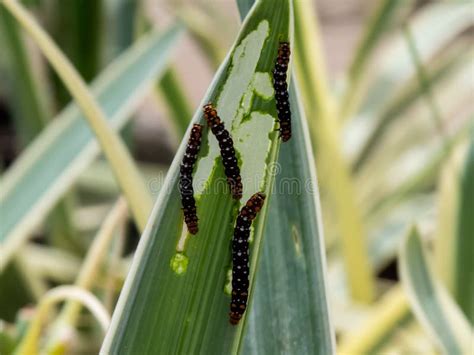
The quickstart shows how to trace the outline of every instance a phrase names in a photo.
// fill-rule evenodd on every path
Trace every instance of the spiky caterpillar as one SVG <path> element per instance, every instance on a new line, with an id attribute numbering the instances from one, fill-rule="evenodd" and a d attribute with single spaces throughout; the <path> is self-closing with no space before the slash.
<path id="1" fill-rule="evenodd" d="M 257 214 L 261 209 L 264 203 L 265 197 L 264 193 L 258 192 L 252 196 L 241 210 L 237 218 L 232 245 L 232 256 L 233 260 L 232 275 L 232 291 L 229 318 L 232 325 L 238 324 L 246 309 L 247 305 L 249 282 L 249 238 L 251 225 Z"/>
<path id="2" fill-rule="evenodd" d="M 192 182 L 192 174 L 195 162 L 196 162 L 198 153 L 200 148 L 202 133 L 202 125 L 194 124 L 192 129 L 180 168 L 180 172 L 179 187 L 180 189 L 182 206 L 185 222 L 190 233 L 195 235 L 198 231 L 198 220 Z"/>
<path id="3" fill-rule="evenodd" d="M 215 136 L 218 142 L 228 184 L 229 184 L 233 198 L 239 200 L 242 196 L 242 184 L 239 167 L 234 148 L 233 141 L 228 130 L 226 129 L 215 108 L 211 103 L 209 103 L 203 107 L 204 116 L 212 132 Z"/>
<path id="4" fill-rule="evenodd" d="M 291 129 L 291 114 L 287 83 L 287 71 L 291 53 L 290 48 L 290 44 L 287 42 L 280 42 L 273 72 L 273 83 L 275 94 L 276 106 L 278 113 L 278 120 L 280 125 L 279 129 L 282 140 L 284 142 L 288 141 L 291 137 L 292 132 Z"/>

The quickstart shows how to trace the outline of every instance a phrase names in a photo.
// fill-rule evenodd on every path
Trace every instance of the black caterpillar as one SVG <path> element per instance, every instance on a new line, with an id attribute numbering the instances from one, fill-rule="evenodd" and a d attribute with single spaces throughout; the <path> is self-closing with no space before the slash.
<path id="1" fill-rule="evenodd" d="M 249 281 L 248 277 L 249 273 L 249 245 L 250 227 L 257 214 L 261 209 L 264 203 L 265 197 L 263 193 L 258 192 L 249 199 L 241 210 L 237 218 L 232 245 L 232 256 L 233 260 L 232 277 L 232 292 L 229 317 L 230 317 L 230 323 L 234 325 L 238 324 L 246 309 L 248 296 Z"/>
<path id="2" fill-rule="evenodd" d="M 192 183 L 192 174 L 195 162 L 196 162 L 198 153 L 200 148 L 202 133 L 202 126 L 194 123 L 180 168 L 180 176 L 179 185 L 180 189 L 182 206 L 185 222 L 190 233 L 193 234 L 197 234 L 198 230 L 198 220 Z"/>
<path id="3" fill-rule="evenodd" d="M 278 120 L 280 125 L 279 129 L 282 140 L 284 142 L 288 141 L 291 137 L 291 114 L 288 91 L 287 84 L 287 71 L 291 53 L 290 48 L 290 44 L 287 42 L 280 42 L 278 50 L 278 54 L 273 72 L 273 83 L 275 94 L 276 106 L 278 113 Z"/>
<path id="4" fill-rule="evenodd" d="M 219 117 L 215 108 L 211 103 L 209 103 L 203 107 L 204 115 L 207 122 L 218 142 L 228 184 L 229 184 L 233 198 L 239 200 L 242 196 L 242 184 L 238 162 L 236 157 L 232 139 L 229 132 L 225 129 L 224 124 Z"/>

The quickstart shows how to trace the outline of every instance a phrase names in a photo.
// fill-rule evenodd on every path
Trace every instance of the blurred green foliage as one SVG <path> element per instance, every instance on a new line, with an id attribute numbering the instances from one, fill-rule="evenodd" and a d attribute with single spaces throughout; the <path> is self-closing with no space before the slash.
<path id="1" fill-rule="evenodd" d="M 358 349 L 366 354 L 372 351 L 423 352 L 441 348 L 428 335 L 438 320 L 411 312 L 423 297 L 402 292 L 396 265 L 398 246 L 414 221 L 420 228 L 411 241 L 422 254 L 421 236 L 434 246 L 437 267 L 431 270 L 431 279 L 447 286 L 449 302 L 434 302 L 433 314 L 447 314 L 455 301 L 468 321 L 474 322 L 471 254 L 474 146 L 472 100 L 472 5 L 465 1 L 384 1 L 360 4 L 366 23 L 342 73 L 330 73 L 325 62 L 333 59 L 323 51 L 333 39 L 325 30 L 325 12 L 309 0 L 299 0 L 292 12 L 279 13 L 294 19 L 292 105 L 303 102 L 295 111 L 298 144 L 281 147 L 280 162 L 285 171 L 276 181 L 290 174 L 314 180 L 313 158 L 317 166 L 321 201 L 310 194 L 271 198 L 268 217 L 263 217 L 255 248 L 260 251 L 260 236 L 265 235 L 259 268 L 251 269 L 256 276 L 254 304 L 247 322 L 228 338 L 216 339 L 217 345 L 234 344 L 231 351 L 285 353 L 289 348 L 280 332 L 289 327 L 288 334 L 297 337 L 298 322 L 307 321 L 327 343 L 326 352 L 334 351 L 328 340 L 337 333 L 341 349 Z M 0 279 L 0 353 L 10 354 L 21 342 L 30 318 L 24 316 L 25 306 L 37 306 L 47 290 L 69 282 L 85 268 L 67 260 L 87 255 L 115 199 L 123 193 L 111 177 L 110 168 L 95 160 L 99 150 L 92 143 L 79 145 L 71 152 L 72 140 L 66 139 L 62 115 L 71 115 L 71 107 L 57 115 L 72 97 L 13 16 L 0 1 L 0 39 L 4 55 L 0 60 L 0 103 L 1 107 L 0 150 L 3 162 L 13 150 L 17 161 L 1 168 L 0 203 L 7 201 L 5 195 L 35 163 L 39 177 L 58 171 L 57 177 L 45 192 L 44 199 L 51 202 L 36 205 L 40 180 L 31 181 L 4 207 L 1 241 L 7 238 L 5 226 L 27 231 L 13 248 L 5 243 L 0 251 L 12 259 L 2 267 Z M 200 109 L 193 98 L 207 72 L 214 73 L 238 35 L 223 28 L 238 28 L 236 9 L 245 15 L 252 7 L 254 0 L 240 0 L 234 5 L 203 1 L 165 1 L 157 7 L 153 1 L 31 0 L 22 2 L 53 38 L 87 83 L 101 78 L 92 90 L 105 112 L 122 126 L 133 113 L 126 135 L 139 163 L 141 151 L 163 157 L 137 165 L 154 197 L 160 191 L 170 161 L 190 122 L 198 120 Z M 116 240 L 102 253 L 89 290 L 112 314 L 140 236 L 130 219 L 122 218 L 116 225 L 130 224 L 125 233 L 116 232 Z M 104 335 L 94 326 L 89 313 L 83 312 L 60 348 L 62 353 L 96 352 Z M 176 58 L 166 65 L 164 52 L 179 45 L 170 34 L 164 47 L 144 41 L 143 27 L 162 27 L 176 18 L 185 25 L 189 35 Z M 168 220 L 151 219 L 147 235 L 168 227 L 175 231 L 180 219 L 178 206 L 160 196 L 153 217 L 168 211 Z M 115 325 L 127 332 L 129 324 L 145 322 L 153 334 L 153 322 L 162 316 L 146 310 Z M 59 160 L 35 161 L 45 144 L 55 152 L 50 157 L 70 155 L 67 178 L 62 175 Z M 316 288 L 322 295 L 316 304 L 291 301 L 291 286 L 306 295 Z M 123 53 L 130 53 L 128 65 L 117 78 L 110 73 L 110 65 Z M 52 314 L 41 337 L 43 345 L 59 337 Z M 201 279 L 193 290 L 206 306 L 217 303 L 209 294 L 198 294 L 207 280 Z M 122 304 L 135 294 L 144 294 L 152 287 L 147 283 L 132 291 L 125 287 Z M 298 353 L 319 353 L 301 334 Z M 161 243 L 177 244 L 173 232 L 153 236 Z M 31 210 L 36 211 L 30 219 L 11 220 L 9 216 Z M 300 243 L 310 249 L 294 256 L 290 247 Z M 81 120 L 81 127 L 71 134 L 93 135 Z M 271 53 L 263 51 L 262 63 L 272 63 Z M 213 231 L 226 237 L 231 225 Z M 34 253 L 29 247 L 40 245 L 47 254 Z M 181 157 L 176 154 L 167 185 Z M 119 104 L 102 98 L 101 94 L 120 99 Z M 227 202 L 217 197 L 218 205 L 231 210 Z M 312 262 L 325 251 L 327 261 Z M 157 132 L 153 127 L 156 122 L 165 122 Z M 158 82 L 154 76 L 168 67 Z M 273 1 L 275 9 L 287 1 Z M 210 270 L 210 277 L 226 270 Z M 261 0 L 257 3 L 270 6 L 271 1 Z M 293 272 L 292 281 L 281 282 Z M 282 315 L 271 315 L 283 307 Z M 327 311 L 326 297 L 333 308 Z M 310 137 L 300 138 L 307 129 Z M 265 292 L 279 284 L 270 295 Z M 211 322 L 221 322 L 219 314 Z M 218 78 L 228 73 L 217 71 Z M 206 98 L 215 88 L 212 83 Z M 146 103 L 136 110 L 145 97 Z M 264 340 L 254 334 L 265 334 Z"/>

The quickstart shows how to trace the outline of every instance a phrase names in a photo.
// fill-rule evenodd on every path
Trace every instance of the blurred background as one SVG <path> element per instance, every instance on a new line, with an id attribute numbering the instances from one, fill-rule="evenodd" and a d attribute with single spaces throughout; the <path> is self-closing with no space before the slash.
<path id="1" fill-rule="evenodd" d="M 468 151 L 472 136 L 474 91 L 473 34 L 474 4 L 469 1 L 443 1 L 414 0 L 396 1 L 318 0 L 307 4 L 316 21 L 313 35 L 321 40 L 325 74 L 339 118 L 334 125 L 336 147 L 364 227 L 362 234 L 366 242 L 366 255 L 376 275 L 376 295 L 362 302 L 350 291 L 344 270 L 350 257 L 339 242 L 344 217 L 337 189 L 327 185 L 334 170 L 317 159 L 327 153 L 325 143 L 312 133 L 320 184 L 328 266 L 329 297 L 338 342 L 376 317 L 380 309 L 397 310 L 383 295 L 398 288 L 397 247 L 404 233 L 415 220 L 432 253 L 435 266 L 442 275 L 447 256 L 434 247 L 437 236 L 448 231 L 459 231 L 457 206 L 474 197 L 463 190 L 465 172 L 470 163 Z M 163 30 L 177 21 L 183 22 L 187 30 L 175 49 L 167 71 L 151 90 L 142 95 L 133 116 L 122 131 L 122 135 L 155 197 L 191 117 L 196 110 L 216 71 L 236 37 L 241 23 L 237 6 L 234 0 L 27 0 L 23 2 L 59 45 L 85 80 L 89 83 L 151 27 Z M 45 292 L 55 286 L 73 283 L 95 236 L 119 194 L 119 189 L 104 158 L 100 157 L 85 166 L 72 185 L 2 271 L 0 279 L 0 354 L 9 353 L 31 318 L 31 310 Z M 0 8 L 0 170 L 3 176 L 22 153 L 70 102 L 71 97 L 31 39 L 25 35 L 5 9 Z M 118 233 L 122 236 L 113 245 L 91 287 L 111 312 L 119 293 L 139 237 L 136 227 L 125 217 Z M 384 330 L 379 351 L 398 353 L 433 353 L 436 348 L 405 308 L 390 319 L 390 327 Z M 89 313 L 83 312 L 77 322 L 79 331 L 69 339 L 66 353 L 97 353 L 102 336 Z M 303 97 L 308 121 L 317 121 L 311 98 Z M 456 298 L 456 287 L 445 274 L 440 276 Z M 306 79 L 304 68 L 296 68 L 303 87 Z M 461 307 L 473 322 L 472 306 Z"/>
<path id="2" fill-rule="evenodd" d="M 192 33 L 187 33 L 177 48 L 173 60 L 175 72 L 181 83 L 190 107 L 196 108 L 210 83 L 217 67 L 232 44 L 240 26 L 240 19 L 236 4 L 229 0 L 205 1 L 147 1 L 92 1 L 90 6 L 87 1 L 77 1 L 78 5 L 71 5 L 74 1 L 64 5 L 55 0 L 29 1 L 38 17 L 83 75 L 89 81 L 132 43 L 134 39 L 150 25 L 165 28 L 178 18 L 189 22 L 193 29 Z M 324 46 L 324 55 L 331 79 L 335 81 L 342 80 L 362 32 L 364 23 L 375 4 L 369 1 L 320 1 L 315 2 L 320 20 L 322 41 Z M 135 155 L 138 160 L 169 163 L 177 146 L 178 138 L 167 118 L 166 105 L 158 105 L 156 95 L 151 95 L 137 114 L 133 126 L 136 146 Z M 7 88 L 2 88 L 2 126 L 1 139 L 3 162 L 4 167 L 8 166 L 21 149 L 21 144 L 17 143 L 14 122 L 8 118 L 8 113 L 13 110 L 8 104 Z M 62 100 L 62 106 L 71 98 L 65 92 L 57 93 L 59 89 L 52 87 L 54 97 L 48 99 L 56 101 Z M 208 48 L 201 43 L 204 38 L 196 39 L 200 36 L 213 36 L 205 40 L 212 42 L 212 53 L 206 52 Z M 12 75 L 3 70 L 2 82 L 13 81 Z M 84 15 L 92 27 L 82 34 Z M 88 63 L 84 63 L 81 71 L 79 56 L 87 57 Z M 60 103 L 54 102 L 56 113 L 61 109 Z M 133 14 L 141 11 L 138 22 Z M 37 52 L 35 61 L 43 61 Z M 3 57 L 4 63 L 9 60 L 8 55 Z M 60 83 L 56 81 L 53 85 L 61 87 Z M 63 7 L 69 8 L 67 16 Z M 35 48 L 31 45 L 30 51 L 35 52 Z M 57 11 L 65 15 L 57 16 Z M 81 49 L 88 52 L 79 53 Z M 98 23 L 91 23 L 92 19 Z"/>

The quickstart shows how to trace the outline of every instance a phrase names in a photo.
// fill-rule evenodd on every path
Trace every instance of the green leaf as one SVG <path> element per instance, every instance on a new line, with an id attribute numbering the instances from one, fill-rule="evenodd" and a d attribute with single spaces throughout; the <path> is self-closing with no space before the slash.
<path id="1" fill-rule="evenodd" d="M 367 137 L 354 160 L 353 166 L 353 170 L 357 172 L 362 168 L 377 151 L 381 143 L 390 130 L 397 121 L 403 118 L 406 113 L 417 103 L 419 103 L 421 98 L 426 97 L 426 85 L 433 89 L 441 86 L 463 68 L 471 65 L 472 51 L 466 51 L 466 46 L 461 48 L 454 48 L 443 54 L 431 63 L 425 65 L 426 77 L 426 82 L 422 85 L 416 75 L 404 83 L 404 85 L 397 90 L 393 90 L 393 95 L 383 104 L 377 103 L 378 110 L 369 116 L 374 119 L 373 125 Z M 459 92 L 462 94 L 469 95 L 469 90 Z"/>
<path id="2" fill-rule="evenodd" d="M 40 296 L 31 289 L 31 285 L 28 284 L 29 279 L 25 279 L 24 268 L 16 261 L 12 261 L 0 274 L 0 284 L 2 287 L 2 291 L 0 294 L 0 319 L 10 322 L 14 322 L 17 311 L 28 304 L 34 302 L 36 297 Z"/>
<path id="3" fill-rule="evenodd" d="M 127 49 L 134 40 L 137 34 L 141 35 L 143 31 L 138 32 L 137 27 L 139 21 L 138 14 L 141 8 L 141 3 L 134 0 L 105 0 L 103 6 L 105 7 L 104 12 L 106 15 L 106 21 L 102 27 L 103 31 L 108 34 L 106 43 L 109 55 L 113 57 Z"/>
<path id="4" fill-rule="evenodd" d="M 158 92 L 162 97 L 167 109 L 165 116 L 173 126 L 176 134 L 174 138 L 181 140 L 186 131 L 193 113 L 193 108 L 191 107 L 191 103 L 187 96 L 186 91 L 178 72 L 174 66 L 170 65 L 167 70 L 163 73 L 161 79 L 156 87 Z M 141 32 L 153 26 L 146 14 L 145 6 L 138 6 L 136 10 L 136 32 Z M 190 28 L 187 28 L 187 32 L 189 32 Z"/>
<path id="5" fill-rule="evenodd" d="M 439 271 L 458 304 L 472 324 L 474 324 L 474 307 L 473 303 L 474 295 L 472 252 L 474 248 L 474 242 L 472 237 L 474 233 L 474 222 L 472 215 L 474 204 L 474 131 L 471 126 L 470 148 L 466 143 L 454 151 L 452 158 L 445 163 L 441 179 L 441 188 L 439 202 L 439 223 L 436 244 L 437 267 Z"/>
<path id="6" fill-rule="evenodd" d="M 295 2 L 295 30 L 294 57 L 296 72 L 300 77 L 306 79 L 301 81 L 300 85 L 304 106 L 306 111 L 311 118 L 308 123 L 312 140 L 314 145 L 319 147 L 324 146 L 324 143 L 320 143 L 317 135 L 318 131 L 324 130 L 324 134 L 329 133 L 326 131 L 336 131 L 338 128 L 333 116 L 335 112 L 334 103 L 334 98 L 330 88 L 324 55 L 321 31 L 318 20 L 316 8 L 311 0 L 301 0 Z"/>
<path id="7" fill-rule="evenodd" d="M 210 8 L 203 6 L 198 7 L 193 5 L 185 7 L 181 6 L 177 12 L 178 16 L 185 24 L 188 31 L 195 43 L 199 46 L 207 61 L 212 69 L 217 69 L 226 55 L 226 50 L 228 46 L 223 44 L 223 33 L 215 31 L 215 27 L 220 27 L 224 21 L 224 26 L 228 25 L 223 18 L 217 18 L 216 13 L 213 14 Z M 212 21 L 214 26 L 207 26 Z"/>
<path id="8" fill-rule="evenodd" d="M 366 25 L 364 34 L 361 38 L 359 43 L 349 70 L 349 75 L 352 81 L 361 75 L 368 63 L 368 59 L 376 45 L 387 28 L 392 25 L 393 17 L 396 12 L 395 10 L 402 5 L 406 5 L 405 1 L 401 0 L 385 0 L 381 1 Z"/>
<path id="9" fill-rule="evenodd" d="M 414 226 L 401 244 L 399 255 L 399 266 L 402 283 L 406 292 L 413 312 L 418 320 L 435 343 L 447 354 L 467 354 L 472 344 L 472 336 L 469 323 L 455 303 L 430 271 L 420 236 L 417 230 Z"/>
<path id="10" fill-rule="evenodd" d="M 93 96 L 83 79 L 61 50 L 34 18 L 22 5 L 14 0 L 2 0 L 2 3 L 31 37 L 54 70 L 59 76 L 82 111 L 97 139 L 103 152 L 111 166 L 129 205 L 132 216 L 140 231 L 144 230 L 152 206 L 152 202 L 145 185 L 128 150 L 123 141 L 110 125 L 105 113 Z"/>
<path id="11" fill-rule="evenodd" d="M 185 133 L 189 124 L 190 117 L 192 117 L 192 110 L 190 106 L 190 102 L 185 93 L 184 87 L 179 79 L 176 71 L 171 66 L 164 74 L 159 84 L 160 92 L 164 98 L 171 115 L 171 120 L 177 132 L 178 137 L 181 139 Z"/>
<path id="12" fill-rule="evenodd" d="M 230 198 L 215 138 L 208 132 L 204 139 L 194 179 L 199 188 L 196 189 L 200 232 L 191 238 L 183 225 L 177 183 L 180 163 L 187 139 L 183 141 L 172 164 L 146 229 L 141 239 L 101 351 L 105 353 L 165 353 L 236 353 L 242 341 L 245 319 L 236 327 L 229 324 L 228 317 L 230 298 L 226 293 L 230 263 L 230 241 L 239 204 Z M 232 133 L 236 150 L 239 154 L 244 191 L 241 205 L 256 191 L 266 192 L 268 198 L 254 226 L 250 275 L 250 300 L 253 293 L 253 281 L 262 244 L 266 212 L 272 201 L 271 190 L 273 175 L 268 173 L 267 166 L 276 162 L 279 144 L 278 133 L 274 131 L 275 109 L 270 75 L 279 41 L 290 39 L 292 21 L 291 2 L 287 0 L 275 1 L 263 0 L 256 3 L 243 25 L 237 41 L 217 74 L 203 101 L 215 103 L 222 119 Z M 192 123 L 203 122 L 200 109 L 193 118 Z"/>
<path id="13" fill-rule="evenodd" d="M 320 32 L 312 1 L 306 0 L 295 1 L 295 52 L 294 59 L 297 74 L 304 79 L 301 83 L 301 93 L 304 101 L 306 112 L 311 119 L 308 121 L 313 147 L 317 153 L 318 164 L 321 178 L 326 188 L 329 201 L 334 208 L 341 245 L 351 296 L 357 301 L 367 303 L 372 301 L 375 296 L 375 281 L 368 261 L 367 250 L 365 243 L 365 226 L 362 218 L 363 212 L 358 203 L 356 195 L 357 190 L 350 173 L 350 168 L 343 153 L 339 129 L 336 114 L 337 110 L 333 104 L 333 96 L 329 89 L 324 62 Z"/>
<path id="14" fill-rule="evenodd" d="M 428 5 L 419 10 L 409 22 L 421 59 L 424 62 L 434 55 L 445 46 L 452 42 L 454 38 L 471 25 L 470 4 L 465 1 L 452 1 L 448 2 L 436 2 Z M 374 66 L 373 80 L 368 84 L 367 91 L 363 94 L 366 99 L 362 106 L 362 113 L 377 112 L 380 106 L 386 102 L 396 88 L 415 74 L 415 69 L 404 39 L 401 32 L 386 48 L 381 62 Z"/>
<path id="15" fill-rule="evenodd" d="M 0 214 L 2 218 L 0 229 L 0 239 L 2 243 L 2 255 L 0 259 L 0 266 L 6 264 L 9 258 L 39 224 L 59 199 L 70 187 L 83 169 L 96 157 L 99 151 L 95 138 L 77 105 L 71 104 L 42 132 L 4 176 L 0 196 Z M 134 109 L 155 79 L 165 68 L 167 60 L 180 32 L 179 27 L 173 27 L 161 35 L 154 32 L 135 45 L 104 71 L 92 86 L 92 91 L 102 107 L 111 125 L 116 129 L 120 129 L 126 123 Z"/>
<path id="16" fill-rule="evenodd" d="M 12 354 L 14 349 L 15 343 L 14 339 L 7 333 L 6 329 L 2 328 L 1 330 L 0 328 L 0 353 L 3 354 L 7 355 Z"/>
<path id="17" fill-rule="evenodd" d="M 241 19 L 245 18 L 245 17 L 251 9 L 254 4 L 256 0 L 237 0 L 236 2 L 237 4 Z"/>
<path id="18" fill-rule="evenodd" d="M 359 89 L 362 83 L 369 65 L 375 49 L 385 33 L 387 29 L 393 25 L 394 19 L 401 8 L 410 7 L 407 3 L 412 1 L 398 0 L 385 0 L 380 1 L 371 17 L 369 18 L 359 42 L 348 71 L 348 85 L 341 100 L 340 109 L 340 119 L 347 119 L 352 113 L 352 111 L 357 104 Z"/>
<path id="19" fill-rule="evenodd" d="M 424 191 L 434 185 L 440 170 L 443 164 L 449 156 L 450 152 L 461 144 L 468 134 L 470 123 L 474 119 L 474 115 L 470 114 L 466 120 L 457 130 L 453 135 L 446 140 L 444 145 L 440 145 L 429 150 L 421 163 L 418 167 L 401 179 L 401 181 L 385 189 L 382 196 L 377 196 L 375 193 L 375 198 L 367 202 L 368 206 L 368 214 L 371 219 L 379 219 L 381 213 L 389 212 L 397 204 L 403 201 L 416 193 Z"/>
<path id="20" fill-rule="evenodd" d="M 51 13 L 48 13 L 49 24 L 51 35 L 86 82 L 90 82 L 100 70 L 105 40 L 104 35 L 104 28 L 105 24 L 104 17 L 104 7 L 103 0 L 70 0 L 66 2 L 59 0 L 53 0 L 51 4 L 48 4 Z M 54 83 L 57 100 L 62 106 L 70 101 L 71 95 L 57 75 L 53 74 Z"/>
<path id="21" fill-rule="evenodd" d="M 458 132 L 448 139 L 445 145 L 434 147 L 424 155 L 417 167 L 412 167 L 412 171 L 404 177 L 400 183 L 387 188 L 384 183 L 377 180 L 376 184 L 382 185 L 381 194 L 372 192 L 372 197 L 376 196 L 374 200 L 366 201 L 369 212 L 366 218 L 370 227 L 369 242 L 369 253 L 372 263 L 376 270 L 380 270 L 393 260 L 397 252 L 397 247 L 403 235 L 403 231 L 407 228 L 407 221 L 416 220 L 420 223 L 430 223 L 434 212 L 434 197 L 432 193 L 425 193 L 431 190 L 436 183 L 441 168 L 450 155 L 451 151 L 458 148 L 464 142 L 469 130 L 470 122 L 474 116 L 471 115 L 470 119 L 464 124 L 458 128 Z M 442 224 L 454 222 L 452 214 L 455 210 L 450 203 L 456 183 L 451 180 L 445 184 L 449 191 L 445 192 L 450 196 L 441 200 L 442 208 L 438 218 Z M 452 272 L 448 269 L 448 265 L 452 265 L 445 252 L 448 252 L 448 245 L 441 248 L 443 255 L 438 259 L 443 261 L 438 269 L 444 275 L 443 280 L 448 278 L 446 274 Z M 372 169 L 367 171 L 367 179 L 374 174 Z M 446 236 L 448 232 L 440 239 L 443 243 L 449 240 Z M 452 173 L 451 164 L 446 164 L 450 173 Z M 360 182 L 366 181 L 363 176 L 359 176 Z M 445 231 L 438 228 L 438 235 Z M 392 176 L 389 170 L 387 177 Z"/>
<path id="22" fill-rule="evenodd" d="M 301 138 L 291 140 L 281 148 L 277 166 L 275 187 L 282 188 L 273 197 L 272 203 L 269 208 L 268 222 L 264 232 L 266 240 L 263 246 L 260 268 L 256 277 L 255 294 L 250 312 L 243 350 L 244 354 L 279 353 L 283 349 L 288 353 L 303 354 L 312 351 L 323 354 L 334 354 L 334 331 L 331 325 L 326 290 L 325 250 L 316 173 L 307 123 L 295 83 L 290 84 L 290 102 L 292 109 L 292 127 L 293 135 Z M 250 9 L 247 0 L 238 0 L 239 10 L 243 19 Z M 293 307 L 280 307 L 284 303 Z M 274 341 L 276 335 L 280 341 Z M 290 268 L 286 265 L 295 265 Z"/>
<path id="23" fill-rule="evenodd" d="M 465 161 L 460 186 L 460 203 L 458 213 L 457 243 L 456 271 L 456 288 L 455 295 L 457 301 L 472 325 L 474 325 L 474 281 L 473 283 L 474 267 L 472 261 L 472 252 L 474 249 L 474 220 L 472 217 L 472 211 L 474 211 L 474 129 L 471 128 L 471 141 L 469 151 Z"/>
<path id="24" fill-rule="evenodd" d="M 24 146 L 34 138 L 41 130 L 50 118 L 46 97 L 44 95 L 44 87 L 41 86 L 36 77 L 32 66 L 30 54 L 25 47 L 24 41 L 18 26 L 15 20 L 4 8 L 0 7 L 0 23 L 4 37 L 3 48 L 8 58 L 8 64 L 9 83 L 12 87 L 8 87 L 11 100 L 14 111 L 14 121 L 21 145 Z"/>
<path id="25" fill-rule="evenodd" d="M 383 295 L 376 303 L 372 305 L 370 310 L 367 314 L 352 331 L 343 334 L 338 344 L 338 354 L 382 354 L 384 345 L 393 337 L 393 333 L 397 331 L 399 326 L 403 324 L 409 318 L 410 314 L 407 300 L 402 288 L 398 286 L 394 286 Z"/>
<path id="26" fill-rule="evenodd" d="M 34 69 L 31 53 L 25 45 L 25 39 L 22 35 L 20 27 L 10 13 L 0 6 L 0 24 L 3 28 L 5 53 L 10 57 L 8 74 L 10 79 L 7 85 L 9 89 L 9 97 L 12 103 L 13 113 L 13 120 L 19 140 L 22 149 L 37 136 L 52 117 L 52 108 L 47 92 L 48 86 L 45 80 L 41 81 Z M 71 222 L 71 210 L 69 200 L 66 195 L 65 200 L 60 202 L 51 213 L 47 222 L 50 239 L 65 245 L 70 245 L 70 241 L 74 239 L 75 232 Z"/>
<path id="27" fill-rule="evenodd" d="M 277 193 L 273 195 L 266 227 L 260 267 L 257 274 L 254 298 L 250 314 L 248 327 L 243 350 L 243 354 L 276 354 L 280 353 L 297 354 L 335 354 L 334 335 L 329 315 L 328 295 L 326 293 L 326 273 L 324 241 L 316 174 L 306 119 L 298 99 L 299 95 L 293 82 L 289 90 L 292 110 L 292 129 L 294 138 L 282 146 L 277 166 L 279 173 L 276 177 L 275 187 Z"/>

